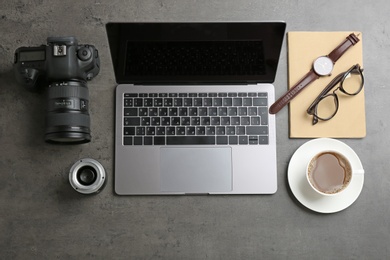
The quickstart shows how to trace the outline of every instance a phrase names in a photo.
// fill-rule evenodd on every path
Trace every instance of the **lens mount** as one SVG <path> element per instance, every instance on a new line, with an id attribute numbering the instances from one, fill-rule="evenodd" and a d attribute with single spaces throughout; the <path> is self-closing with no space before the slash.
<path id="1" fill-rule="evenodd" d="M 69 174 L 69 181 L 72 187 L 78 192 L 83 194 L 87 194 L 98 193 L 104 186 L 106 182 L 106 174 L 104 169 L 102 165 L 97 161 L 89 158 L 84 158 L 86 159 L 81 159 L 74 164 L 71 168 Z"/>

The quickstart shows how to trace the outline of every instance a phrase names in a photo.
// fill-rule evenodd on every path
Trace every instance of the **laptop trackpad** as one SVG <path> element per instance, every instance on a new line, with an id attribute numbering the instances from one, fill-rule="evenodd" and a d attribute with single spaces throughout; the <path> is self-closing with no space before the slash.
<path id="1" fill-rule="evenodd" d="M 199 193 L 216 192 L 224 192 L 232 190 L 232 172 L 231 151 L 231 147 L 217 148 L 187 148 L 165 147 L 160 149 L 161 161 L 161 187 L 162 191 L 171 192 Z"/>

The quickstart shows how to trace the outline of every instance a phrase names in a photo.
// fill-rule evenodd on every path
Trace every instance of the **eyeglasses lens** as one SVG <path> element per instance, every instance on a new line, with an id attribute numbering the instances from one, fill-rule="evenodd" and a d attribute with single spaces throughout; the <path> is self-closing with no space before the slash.
<path id="1" fill-rule="evenodd" d="M 330 118 L 334 115 L 337 110 L 337 102 L 336 97 L 332 94 L 330 94 L 326 96 L 317 104 L 317 109 L 316 113 L 317 117 L 321 118 L 322 119 L 326 119 Z"/>
<path id="2" fill-rule="evenodd" d="M 361 89 L 362 85 L 362 77 L 361 75 L 357 70 L 353 71 L 347 75 L 342 84 L 342 87 L 346 93 L 350 95 L 354 95 L 358 93 Z"/>

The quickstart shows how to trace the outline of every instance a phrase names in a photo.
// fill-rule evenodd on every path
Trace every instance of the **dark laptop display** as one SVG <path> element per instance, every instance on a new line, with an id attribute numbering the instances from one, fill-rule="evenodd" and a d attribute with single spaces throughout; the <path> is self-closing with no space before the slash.
<path id="1" fill-rule="evenodd" d="M 229 83 L 273 83 L 275 76 L 285 29 L 285 23 L 276 22 L 270 23 L 147 23 L 107 23 L 107 30 L 110 47 L 116 74 L 116 83 L 167 83 L 171 84 L 178 83 Z"/>

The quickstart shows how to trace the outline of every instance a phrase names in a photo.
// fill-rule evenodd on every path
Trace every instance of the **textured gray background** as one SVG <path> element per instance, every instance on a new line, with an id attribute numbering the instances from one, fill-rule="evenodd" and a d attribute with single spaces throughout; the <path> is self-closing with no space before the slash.
<path id="1" fill-rule="evenodd" d="M 389 139 L 388 135 L 390 88 L 388 84 L 389 76 L 390 44 L 388 19 L 390 9 L 388 0 L 372 1 L 351 0 L 335 1 L 313 1 L 281 0 L 277 1 L 233 0 L 217 1 L 195 0 L 162 0 L 158 1 L 116 0 L 109 1 L 97 0 L 69 1 L 47 0 L 14 1 L 0 0 L 0 259 L 85 259 L 94 258 L 117 259 L 376 259 L 388 259 L 390 255 L 390 210 Z M 361 195 L 351 207 L 336 214 L 324 215 L 307 210 L 293 197 L 286 179 L 286 172 L 289 160 L 296 149 L 307 140 L 303 139 L 289 140 L 288 135 L 288 110 L 284 109 L 277 116 L 278 193 L 271 196 L 234 196 L 120 197 L 113 194 L 114 118 L 114 95 L 115 83 L 104 25 L 110 21 L 253 21 L 257 20 L 286 20 L 288 31 L 306 30 L 317 31 L 363 31 L 367 125 L 367 138 L 343 141 L 354 149 L 361 159 L 366 171 L 365 183 Z M 93 141 L 89 144 L 69 146 L 54 146 L 43 143 L 44 121 L 44 96 L 30 93 L 16 84 L 11 70 L 14 50 L 20 46 L 35 46 L 46 42 L 46 36 L 74 35 L 83 43 L 95 44 L 101 54 L 102 68 L 100 73 L 90 84 Z M 82 196 L 73 191 L 68 182 L 68 171 L 75 161 L 86 156 L 99 160 L 107 170 L 109 179 L 107 187 L 97 196 Z M 287 89 L 287 75 L 286 46 L 284 42 L 275 84 L 277 97 Z"/>

